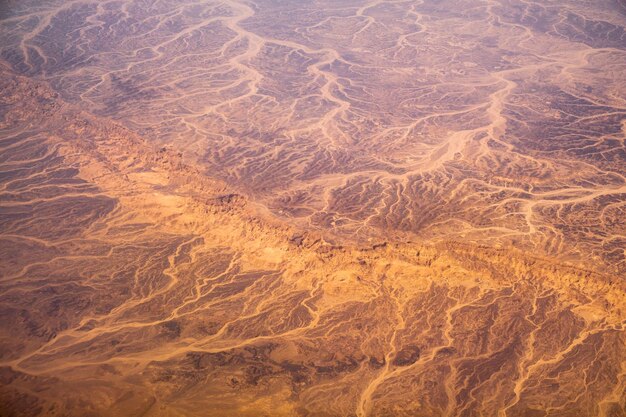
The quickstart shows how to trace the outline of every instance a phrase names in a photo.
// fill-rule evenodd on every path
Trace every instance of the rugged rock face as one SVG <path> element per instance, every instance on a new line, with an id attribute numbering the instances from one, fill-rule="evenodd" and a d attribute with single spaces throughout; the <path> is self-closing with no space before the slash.
<path id="1" fill-rule="evenodd" d="M 186 165 L 175 150 L 151 147 L 141 137 L 114 122 L 77 110 L 42 82 L 36 82 L 3 69 L 0 78 L 2 121 L 2 168 L 0 323 L 0 400 L 3 415 L 359 415 L 509 415 L 624 415 L 625 301 L 623 277 L 586 270 L 509 249 L 458 243 L 413 243 L 331 244 L 321 235 L 286 225 L 240 194 Z"/>

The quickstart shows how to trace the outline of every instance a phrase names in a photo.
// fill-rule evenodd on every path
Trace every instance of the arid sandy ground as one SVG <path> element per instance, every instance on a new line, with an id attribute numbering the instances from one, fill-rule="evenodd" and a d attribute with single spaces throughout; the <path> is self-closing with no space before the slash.
<path id="1" fill-rule="evenodd" d="M 626 6 L 623 1 L 336 1 L 332 2 L 260 1 L 8 1 L 0 6 L 0 416 L 108 416 L 626 416 Z"/>

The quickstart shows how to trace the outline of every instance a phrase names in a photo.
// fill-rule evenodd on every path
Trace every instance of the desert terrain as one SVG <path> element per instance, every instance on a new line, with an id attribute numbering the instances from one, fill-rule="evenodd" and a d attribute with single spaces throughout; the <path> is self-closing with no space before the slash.
<path id="1" fill-rule="evenodd" d="M 0 8 L 0 416 L 626 416 L 626 4 L 622 1 L 352 1 L 282 1 L 6 0 Z"/>

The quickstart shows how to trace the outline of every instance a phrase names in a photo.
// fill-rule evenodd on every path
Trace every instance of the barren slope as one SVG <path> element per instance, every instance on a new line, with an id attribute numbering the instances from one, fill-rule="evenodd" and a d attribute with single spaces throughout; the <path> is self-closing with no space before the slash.
<path id="1" fill-rule="evenodd" d="M 559 265 L 548 259 L 531 258 L 519 252 L 468 245 L 378 244 L 370 247 L 336 246 L 265 217 L 253 204 L 183 164 L 175 151 L 155 150 L 132 132 L 112 122 L 78 111 L 46 86 L 3 70 L 0 77 L 2 92 L 2 175 L 0 324 L 0 400 L 2 415 L 102 415 L 205 416 L 314 415 L 318 416 L 549 415 L 623 415 L 625 379 L 624 279 Z"/>
<path id="2" fill-rule="evenodd" d="M 623 1 L 431 0 L 252 0 L 0 0 L 0 416 L 498 416 L 626 416 L 626 6 Z"/>
<path id="3" fill-rule="evenodd" d="M 110 117 L 161 145 L 171 144 L 209 177 L 222 179 L 292 223 L 362 241 L 382 236 L 399 239 L 458 240 L 519 247 L 607 271 L 624 273 L 626 174 L 626 13 L 623 1 L 431 1 L 354 0 L 305 2 L 267 0 L 245 1 L 34 1 L 4 2 L 5 19 L 0 20 L 1 54 L 19 73 L 45 79 L 67 100 L 100 115 Z"/>

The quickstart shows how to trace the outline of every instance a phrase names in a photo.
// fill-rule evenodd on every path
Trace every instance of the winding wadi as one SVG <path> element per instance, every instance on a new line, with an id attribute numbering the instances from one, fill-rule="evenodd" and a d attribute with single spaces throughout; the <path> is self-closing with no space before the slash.
<path id="1" fill-rule="evenodd" d="M 509 417 L 626 416 L 626 2 L 619 0 L 313 0 L 4 0 L 0 8 L 0 416 L 415 416 Z"/>

